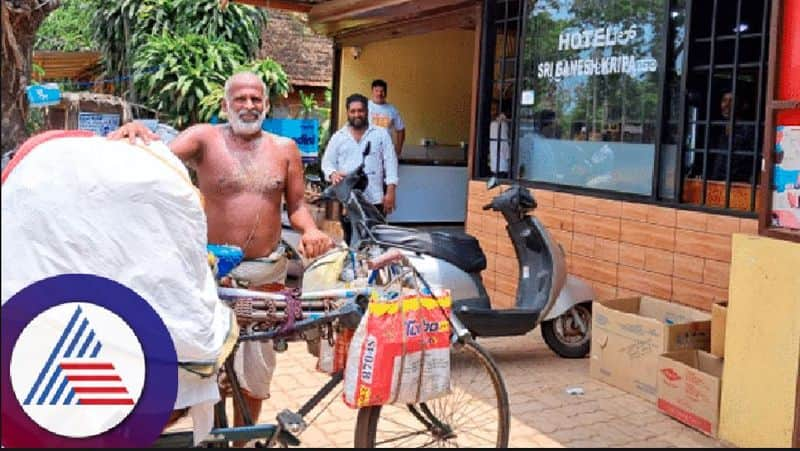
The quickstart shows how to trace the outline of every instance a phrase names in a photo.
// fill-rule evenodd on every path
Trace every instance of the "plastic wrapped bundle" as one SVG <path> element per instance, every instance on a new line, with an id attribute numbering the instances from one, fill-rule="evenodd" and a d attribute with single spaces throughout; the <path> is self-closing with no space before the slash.
<path id="1" fill-rule="evenodd" d="M 56 131 L 37 136 L 25 143 L 3 172 L 2 197 L 2 303 L 20 290 L 41 279 L 67 273 L 93 274 L 111 279 L 135 291 L 151 305 L 164 322 L 173 340 L 179 361 L 215 361 L 220 357 L 225 342 L 235 328 L 230 309 L 220 302 L 207 256 L 207 227 L 200 194 L 192 184 L 185 168 L 163 143 L 155 142 L 146 147 L 73 132 Z M 197 416 L 202 411 L 203 423 L 210 427 L 211 406 L 219 397 L 215 377 L 205 378 L 179 370 L 176 409 L 194 405 L 195 432 L 199 434 Z"/>

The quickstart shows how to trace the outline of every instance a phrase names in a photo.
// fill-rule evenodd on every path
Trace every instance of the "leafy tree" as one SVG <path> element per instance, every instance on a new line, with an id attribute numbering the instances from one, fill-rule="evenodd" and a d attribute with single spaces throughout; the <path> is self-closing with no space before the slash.
<path id="1" fill-rule="evenodd" d="M 94 16 L 93 25 L 97 42 L 101 43 L 101 50 L 104 55 L 107 76 L 124 76 L 129 80 L 133 72 L 133 59 L 140 48 L 151 40 L 162 36 L 164 32 L 170 32 L 176 36 L 194 34 L 227 41 L 237 47 L 248 57 L 253 57 L 260 46 L 260 34 L 267 17 L 265 10 L 241 4 L 231 4 L 222 9 L 218 0 L 118 0 L 100 3 Z M 138 93 L 131 89 L 130 93 L 135 100 Z M 132 88 L 133 83 L 129 81 L 128 89 Z"/>
<path id="2" fill-rule="evenodd" d="M 26 137 L 25 123 L 27 118 L 26 87 L 31 81 L 32 53 L 37 31 L 46 17 L 60 6 L 60 1 L 52 0 L 44 2 L 37 0 L 17 0 L 13 1 L 3 1 L 0 5 L 0 19 L 2 23 L 2 33 L 0 63 L 0 103 L 2 107 L 2 123 L 1 144 L 3 153 L 16 148 Z"/>
<path id="3" fill-rule="evenodd" d="M 36 50 L 63 51 L 77 51 L 96 50 L 98 46 L 94 39 L 91 25 L 94 13 L 97 7 L 98 0 L 64 0 L 61 7 L 56 10 L 45 19 L 37 32 L 34 46 Z"/>
<path id="4" fill-rule="evenodd" d="M 152 38 L 140 48 L 135 57 L 134 70 L 141 71 L 154 67 L 160 67 L 154 73 L 139 77 L 135 81 L 137 90 L 142 94 L 144 104 L 167 115 L 175 127 L 182 128 L 201 119 L 198 112 L 201 100 L 209 96 L 215 88 L 222 85 L 227 77 L 247 58 L 243 51 L 233 43 L 196 34 L 190 34 L 179 36 L 165 33 Z"/>

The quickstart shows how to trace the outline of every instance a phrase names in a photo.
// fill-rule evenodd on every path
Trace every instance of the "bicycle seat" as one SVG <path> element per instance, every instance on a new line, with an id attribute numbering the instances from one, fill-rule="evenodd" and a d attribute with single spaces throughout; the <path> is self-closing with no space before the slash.
<path id="1" fill-rule="evenodd" d="M 243 250 L 237 246 L 229 245 L 207 244 L 207 250 L 209 254 L 213 256 L 216 261 L 216 266 L 215 277 L 221 278 L 229 274 L 231 270 L 241 263 L 244 258 Z"/>
<path id="2" fill-rule="evenodd" d="M 397 227 L 385 225 L 377 225 L 370 230 L 378 241 L 390 244 L 395 244 L 413 251 L 443 259 L 469 273 L 476 273 L 485 269 L 487 264 L 485 255 L 482 250 L 477 239 L 467 234 L 459 234 L 439 232 L 422 232 L 414 229 Z"/>

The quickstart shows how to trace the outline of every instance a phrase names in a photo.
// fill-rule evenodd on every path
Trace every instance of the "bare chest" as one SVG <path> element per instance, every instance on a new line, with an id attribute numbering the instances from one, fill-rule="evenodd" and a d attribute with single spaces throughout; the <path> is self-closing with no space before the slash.
<path id="1" fill-rule="evenodd" d="M 282 194 L 285 188 L 288 166 L 288 162 L 269 141 L 265 139 L 248 146 L 237 145 L 220 138 L 214 143 L 214 147 L 207 149 L 202 162 L 198 166 L 198 180 L 201 186 L 201 190 L 219 195 L 230 195 L 242 193 L 250 193 L 264 195 Z"/>

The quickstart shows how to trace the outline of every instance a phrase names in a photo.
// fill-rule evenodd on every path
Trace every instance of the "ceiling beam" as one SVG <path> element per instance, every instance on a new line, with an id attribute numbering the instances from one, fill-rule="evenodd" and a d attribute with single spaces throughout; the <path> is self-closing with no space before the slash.
<path id="1" fill-rule="evenodd" d="M 309 14 L 309 21 L 313 23 L 327 23 L 350 19 L 379 19 L 387 22 L 398 19 L 419 15 L 442 8 L 467 3 L 469 0 L 329 0 L 329 1 L 315 5 Z"/>
<path id="2" fill-rule="evenodd" d="M 380 41 L 397 38 L 451 28 L 467 28 L 474 29 L 476 24 L 475 9 L 470 1 L 468 6 L 455 9 L 451 9 L 423 17 L 416 17 L 402 21 L 398 21 L 344 32 L 333 36 L 337 45 L 346 46 L 362 46 L 372 42 Z"/>
<path id="3" fill-rule="evenodd" d="M 334 22 L 324 23 L 310 23 L 311 28 L 316 32 L 330 37 L 350 30 L 359 29 L 364 29 L 371 26 L 379 25 L 386 22 L 374 19 L 363 19 L 361 20 L 342 20 Z"/>
<path id="4" fill-rule="evenodd" d="M 359 15 L 364 14 L 376 9 L 385 8 L 413 2 L 416 0 L 330 0 L 313 6 L 309 14 L 309 21 L 313 23 L 316 22 L 330 22 L 357 17 Z"/>
<path id="5" fill-rule="evenodd" d="M 312 8 L 312 4 L 306 3 L 301 3 L 289 0 L 231 0 L 234 2 L 263 8 L 267 8 L 284 10 L 305 13 L 309 13 Z"/>
<path id="6" fill-rule="evenodd" d="M 476 0 L 419 0 L 409 1 L 405 0 L 401 3 L 397 3 L 397 0 L 373 0 L 369 7 L 355 8 L 354 0 L 332 0 L 327 3 L 322 3 L 315 6 L 309 16 L 310 25 L 316 32 L 331 36 L 360 29 L 371 28 L 383 24 L 406 21 L 424 16 L 429 17 L 444 11 L 459 9 L 472 5 L 477 4 Z M 319 9 L 331 3 L 340 3 L 340 10 Z M 345 13 L 343 1 L 348 2 L 350 13 Z M 333 15 L 320 15 L 324 13 Z M 337 20 L 329 20 L 334 17 Z"/>

